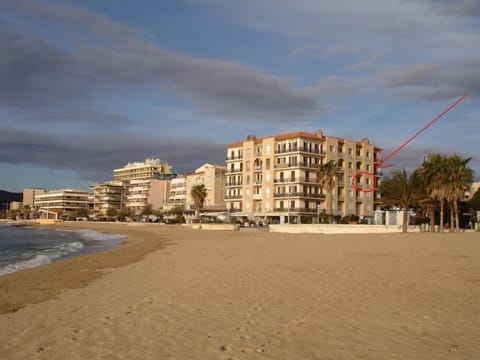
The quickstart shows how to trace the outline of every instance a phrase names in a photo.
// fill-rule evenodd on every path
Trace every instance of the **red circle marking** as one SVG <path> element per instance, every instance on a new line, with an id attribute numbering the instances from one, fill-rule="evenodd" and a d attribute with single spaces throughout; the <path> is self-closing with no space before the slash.
<path id="1" fill-rule="evenodd" d="M 352 178 L 352 186 L 354 189 L 358 191 L 367 193 L 372 192 L 376 190 L 377 180 L 376 176 L 374 173 L 365 171 L 358 171 Z M 357 186 L 356 182 L 357 178 L 364 175 L 368 177 L 372 177 L 373 179 L 372 187 L 368 189 L 366 189 L 362 187 Z"/>

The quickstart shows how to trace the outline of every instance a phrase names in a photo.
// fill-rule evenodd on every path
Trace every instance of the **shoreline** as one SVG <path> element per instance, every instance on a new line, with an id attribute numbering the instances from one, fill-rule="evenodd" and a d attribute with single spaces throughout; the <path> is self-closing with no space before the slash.
<path id="1" fill-rule="evenodd" d="M 63 290 L 84 287 L 104 275 L 110 269 L 123 266 L 140 260 L 149 253 L 160 249 L 167 245 L 167 241 L 161 238 L 157 239 L 147 236 L 142 239 L 141 228 L 130 229 L 124 224 L 106 224 L 65 222 L 52 225 L 36 225 L 58 230 L 81 230 L 85 229 L 97 231 L 101 233 L 125 235 L 126 239 L 117 247 L 92 253 L 75 255 L 60 259 L 51 263 L 0 276 L 0 315 L 11 312 L 15 312 L 29 304 L 36 304 L 57 297 Z M 38 290 L 38 283 L 42 283 L 42 290 Z"/>

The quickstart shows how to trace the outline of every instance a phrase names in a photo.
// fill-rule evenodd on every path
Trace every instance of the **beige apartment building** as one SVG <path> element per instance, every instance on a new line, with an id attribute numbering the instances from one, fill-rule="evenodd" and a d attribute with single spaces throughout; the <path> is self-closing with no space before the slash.
<path id="1" fill-rule="evenodd" d="M 374 163 L 380 159 L 381 149 L 370 143 L 368 139 L 358 141 L 325 136 L 321 130 L 315 133 L 295 132 L 260 138 L 250 135 L 245 140 L 228 145 L 226 162 L 227 168 L 225 201 L 230 215 L 245 218 L 270 222 L 288 222 L 297 223 L 314 221 L 320 212 L 325 212 L 334 219 L 348 215 L 356 215 L 362 218 L 373 218 L 376 202 L 376 192 L 372 191 L 378 175 Z M 317 177 L 317 168 L 333 159 L 338 167 L 331 192 L 327 192 Z"/>
<path id="2" fill-rule="evenodd" d="M 61 217 L 67 217 L 74 214 L 79 210 L 89 210 L 89 194 L 87 191 L 75 189 L 60 189 L 58 190 L 53 190 L 46 192 L 43 194 L 35 195 L 35 206 L 39 207 L 40 211 L 51 212 L 55 212 Z"/>
<path id="3" fill-rule="evenodd" d="M 186 210 L 190 210 L 194 209 L 194 204 L 193 199 L 190 195 L 191 190 L 194 185 L 204 184 L 207 191 L 207 196 L 205 200 L 204 207 L 205 210 L 226 211 L 225 195 L 226 171 L 226 166 L 224 165 L 212 164 L 206 163 L 194 171 L 186 176 Z"/>
<path id="4" fill-rule="evenodd" d="M 42 188 L 25 188 L 23 191 L 23 205 L 24 207 L 28 206 L 32 209 L 34 209 L 36 205 L 35 202 L 35 196 L 45 194 L 46 190 Z"/>

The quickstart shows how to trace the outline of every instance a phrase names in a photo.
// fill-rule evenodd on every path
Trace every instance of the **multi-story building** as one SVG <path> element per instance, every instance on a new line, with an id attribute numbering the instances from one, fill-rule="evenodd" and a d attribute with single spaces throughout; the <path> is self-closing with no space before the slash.
<path id="1" fill-rule="evenodd" d="M 167 211 L 168 211 L 176 207 L 180 207 L 185 210 L 185 207 L 187 195 L 187 180 L 185 176 L 179 176 L 170 180 L 170 191 L 167 204 L 162 208 Z"/>
<path id="2" fill-rule="evenodd" d="M 152 210 L 160 210 L 168 202 L 169 186 L 169 180 L 163 179 L 146 179 L 142 180 L 138 179 L 129 181 L 127 188 L 125 207 L 135 214 L 138 214 L 144 210 L 146 206 L 150 205 Z"/>
<path id="3" fill-rule="evenodd" d="M 125 202 L 121 205 L 130 210 L 135 214 L 142 212 L 148 205 L 152 205 L 152 210 L 159 210 L 168 202 L 169 180 L 177 176 L 173 172 L 171 167 L 168 162 L 158 159 L 146 159 L 142 162 L 133 162 L 129 163 L 122 168 L 114 169 L 114 179 L 122 183 L 125 188 Z"/>
<path id="4" fill-rule="evenodd" d="M 36 207 L 35 200 L 35 196 L 38 195 L 45 194 L 46 190 L 42 188 L 25 188 L 23 191 L 23 205 L 24 207 L 28 206 L 32 209 Z"/>
<path id="5" fill-rule="evenodd" d="M 207 191 L 207 195 L 205 199 L 204 209 L 226 210 L 225 199 L 226 166 L 206 163 L 191 173 L 186 175 L 186 209 L 194 209 L 194 201 L 190 194 L 193 186 L 201 184 L 204 184 Z"/>
<path id="6" fill-rule="evenodd" d="M 95 214 L 99 214 L 106 216 L 113 212 L 119 212 L 122 208 L 125 201 L 125 188 L 121 181 L 110 181 L 105 183 L 97 184 L 91 186 L 91 191 L 93 194 L 93 209 Z"/>
<path id="7" fill-rule="evenodd" d="M 120 181 L 127 182 L 133 180 L 158 179 L 169 179 L 175 176 L 170 165 L 165 161 L 158 159 L 148 158 L 141 162 L 131 162 L 127 163 L 124 167 L 118 169 L 114 169 L 114 179 Z"/>
<path id="8" fill-rule="evenodd" d="M 381 149 L 371 144 L 368 139 L 357 141 L 325 136 L 320 130 L 315 133 L 296 132 L 261 138 L 249 135 L 246 140 L 228 145 L 226 162 L 227 166 L 226 202 L 230 215 L 272 222 L 301 222 L 310 221 L 322 211 L 333 217 L 352 215 L 363 217 L 373 217 L 376 201 L 374 188 L 376 184 L 377 171 L 374 163 L 379 160 Z M 319 168 L 331 160 L 335 161 L 337 168 L 331 191 L 327 192 L 320 179 Z"/>
<path id="9" fill-rule="evenodd" d="M 35 196 L 35 206 L 39 207 L 40 211 L 54 212 L 63 217 L 67 217 L 74 214 L 79 210 L 89 210 L 89 194 L 87 191 L 75 189 L 61 189 L 59 190 L 53 190 Z"/>

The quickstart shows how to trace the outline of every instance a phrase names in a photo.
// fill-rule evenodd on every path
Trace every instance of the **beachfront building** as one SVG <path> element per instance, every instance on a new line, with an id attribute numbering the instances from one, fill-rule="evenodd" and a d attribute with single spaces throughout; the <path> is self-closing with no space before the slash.
<path id="1" fill-rule="evenodd" d="M 159 179 L 169 179 L 175 176 L 170 165 L 165 161 L 155 158 L 148 158 L 141 162 L 129 162 L 123 168 L 114 169 L 114 180 L 125 182 L 128 182 L 132 180 Z"/>
<path id="2" fill-rule="evenodd" d="M 122 183 L 125 189 L 125 202 L 121 205 L 132 213 L 138 215 L 144 211 L 149 204 L 153 210 L 159 210 L 168 202 L 169 184 L 169 180 L 176 176 L 168 162 L 155 158 L 148 158 L 141 162 L 130 162 L 123 167 L 118 169 L 114 169 L 114 179 Z"/>
<path id="3" fill-rule="evenodd" d="M 51 212 L 55 212 L 59 218 L 66 218 L 70 216 L 73 216 L 80 212 L 88 212 L 89 208 L 89 194 L 87 191 L 76 189 L 60 189 L 58 190 L 54 190 L 48 191 L 42 194 L 35 195 L 35 206 L 38 206 L 40 211 L 46 213 Z"/>
<path id="4" fill-rule="evenodd" d="M 380 159 L 381 149 L 370 143 L 368 139 L 358 141 L 326 136 L 321 130 L 315 133 L 295 132 L 260 138 L 250 135 L 245 140 L 228 145 L 226 161 L 227 169 L 225 202 L 231 216 L 271 222 L 289 222 L 293 223 L 314 222 L 320 213 L 326 213 L 332 220 L 349 215 L 372 219 L 377 201 L 376 192 L 372 191 L 378 175 L 374 163 Z M 331 160 L 335 161 L 338 167 L 332 183 L 332 189 L 328 192 L 317 177 L 317 169 Z"/>
<path id="5" fill-rule="evenodd" d="M 26 207 L 30 207 L 30 209 L 34 209 L 36 207 L 35 200 L 35 196 L 45 194 L 46 190 L 42 188 L 25 188 L 23 191 L 23 206 Z"/>
<path id="6" fill-rule="evenodd" d="M 170 187 L 168 199 L 167 203 L 163 208 L 164 211 L 169 211 L 176 207 L 178 207 L 185 211 L 185 207 L 187 195 L 187 180 L 186 176 L 180 175 L 170 180 Z"/>
<path id="7" fill-rule="evenodd" d="M 125 188 L 121 181 L 109 181 L 104 183 L 92 185 L 91 188 L 91 192 L 93 195 L 93 209 L 95 215 L 108 216 L 119 212 L 122 208 L 125 201 Z"/>
<path id="8" fill-rule="evenodd" d="M 226 211 L 225 196 L 226 170 L 226 166 L 222 165 L 206 163 L 191 173 L 187 174 L 186 179 L 186 210 L 194 210 L 194 201 L 190 194 L 193 186 L 197 185 L 204 184 L 207 191 L 207 195 L 204 204 L 204 211 L 209 211 L 222 212 Z"/>
<path id="9" fill-rule="evenodd" d="M 142 180 L 138 179 L 129 181 L 127 188 L 125 207 L 127 209 L 132 213 L 137 215 L 143 212 L 148 205 L 150 205 L 153 211 L 161 210 L 168 200 L 169 188 L 169 180 L 165 179 L 146 179 Z"/>

